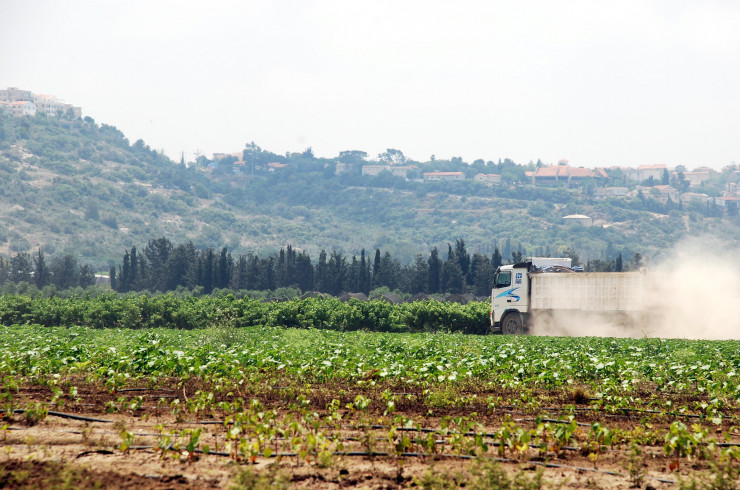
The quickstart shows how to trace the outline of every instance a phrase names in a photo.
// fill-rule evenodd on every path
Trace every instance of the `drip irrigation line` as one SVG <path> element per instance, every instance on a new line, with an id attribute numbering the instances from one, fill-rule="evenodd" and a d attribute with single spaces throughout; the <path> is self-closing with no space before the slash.
<path id="1" fill-rule="evenodd" d="M 508 458 L 479 456 L 443 453 L 441 454 L 432 454 L 413 452 L 405 452 L 397 454 L 381 451 L 333 451 L 331 456 L 358 457 L 384 457 L 393 456 L 397 457 L 438 458 L 460 459 L 464 460 L 485 459 L 492 461 L 504 463 L 521 463 L 521 461 Z M 534 461 L 529 461 L 531 464 L 548 468 L 571 469 L 577 471 L 599 473 L 611 476 L 624 477 L 621 473 L 609 470 L 600 470 L 600 469 L 553 463 Z M 276 452 L 269 456 L 259 453 L 258 456 L 267 459 L 289 457 L 297 457 L 300 453 L 292 452 Z M 226 457 L 231 457 L 232 453 L 213 451 L 206 452 L 196 448 L 193 453 Z M 665 479 L 646 475 L 645 477 L 659 482 L 673 484 L 677 483 L 675 480 Z M 146 450 L 155 449 L 155 446 L 130 446 L 128 450 Z"/>
<path id="2" fill-rule="evenodd" d="M 126 388 L 124 389 L 120 389 L 115 391 L 118 393 L 130 392 L 151 391 L 175 392 L 174 391 L 170 389 L 150 388 Z"/>
<path id="3" fill-rule="evenodd" d="M 115 421 L 108 420 L 85 417 L 76 415 L 53 411 L 48 411 L 46 415 L 62 418 L 91 422 L 108 423 L 112 423 Z M 26 412 L 26 409 L 15 409 L 11 412 L 21 414 Z M 7 413 L 6 409 L 1 409 L 0 413 Z"/>
<path id="4" fill-rule="evenodd" d="M 77 455 L 76 458 L 79 458 L 85 456 L 89 454 L 98 454 L 109 455 L 114 454 L 114 452 L 110 450 L 100 449 L 96 450 L 91 450 L 85 451 Z"/>
<path id="5" fill-rule="evenodd" d="M 540 421 L 548 423 L 567 424 L 571 423 L 571 421 L 560 420 L 547 418 L 541 418 Z M 519 419 L 514 419 L 515 422 L 527 421 L 532 422 L 538 420 L 534 418 L 521 418 Z M 586 423 L 576 422 L 577 426 L 587 427 L 591 427 L 591 424 Z"/>
<path id="6" fill-rule="evenodd" d="M 614 408 L 615 411 L 633 412 L 666 415 L 678 417 L 696 418 L 709 417 L 705 415 L 693 414 L 687 414 L 665 411 L 644 409 L 622 408 Z M 600 408 L 590 407 L 574 407 L 573 411 L 586 411 L 605 412 L 606 410 Z M 561 411 L 564 407 L 539 407 L 539 410 Z M 497 407 L 508 410 L 515 410 L 523 407 L 516 407 L 508 405 L 510 406 L 503 406 Z"/>

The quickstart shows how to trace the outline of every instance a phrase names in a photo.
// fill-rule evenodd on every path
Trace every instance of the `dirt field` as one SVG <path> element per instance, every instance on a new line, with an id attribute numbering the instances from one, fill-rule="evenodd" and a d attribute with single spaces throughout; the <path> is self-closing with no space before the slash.
<path id="1" fill-rule="evenodd" d="M 102 385 L 76 380 L 76 397 L 66 396 L 46 417 L 43 408 L 5 415 L 0 430 L 0 487 L 7 488 L 276 488 L 453 488 L 457 487 L 486 488 L 507 483 L 513 488 L 678 488 L 679 481 L 713 482 L 708 474 L 719 471 L 710 458 L 666 456 L 664 439 L 676 417 L 646 412 L 605 413 L 596 409 L 580 391 L 544 392 L 538 395 L 550 406 L 533 411 L 506 404 L 517 394 L 481 392 L 478 400 L 497 395 L 503 402 L 494 407 L 473 403 L 461 407 L 435 408 L 418 393 L 402 393 L 400 386 L 383 386 L 358 392 L 335 386 L 313 386 L 311 396 L 302 400 L 299 419 L 286 396 L 259 396 L 259 408 L 248 410 L 250 421 L 227 419 L 214 399 L 212 407 L 197 411 L 179 411 L 175 398 L 184 404 L 198 396 L 198 383 L 186 384 L 182 390 L 139 387 L 112 393 Z M 715 425 L 690 417 L 678 417 L 688 424 L 699 423 L 711 428 L 717 440 L 730 445 L 740 443 L 740 432 L 729 418 Z M 17 407 L 39 402 L 51 406 L 51 389 L 23 383 L 11 403 Z M 515 433 L 505 443 L 502 429 L 534 431 L 539 425 L 549 431 L 542 441 L 518 439 Z M 394 414 L 384 414 L 375 402 L 391 389 L 400 394 Z M 591 436 L 594 421 L 609 428 L 615 439 L 599 445 Z M 229 437 L 229 431 L 241 424 L 243 440 L 262 442 L 257 448 L 237 447 L 238 439 Z M 559 445 L 554 438 L 561 426 L 574 429 L 567 445 Z M 358 394 L 369 401 L 364 410 L 355 409 Z M 332 410 L 326 407 L 335 396 L 338 402 Z"/>

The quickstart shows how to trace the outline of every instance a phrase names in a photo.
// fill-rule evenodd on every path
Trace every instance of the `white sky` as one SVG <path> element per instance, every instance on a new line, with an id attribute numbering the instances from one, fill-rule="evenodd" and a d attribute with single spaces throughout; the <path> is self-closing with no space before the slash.
<path id="1" fill-rule="evenodd" d="M 510 158 L 520 164 L 539 159 L 551 164 L 563 158 L 577 166 L 662 164 L 721 167 L 740 159 L 740 3 L 735 0 L 657 1 L 523 1 L 337 0 L 194 1 L 0 0 L 0 88 L 11 86 L 54 95 L 83 108 L 83 114 L 121 129 L 132 143 L 138 139 L 178 160 L 183 150 L 189 160 L 197 149 L 208 157 L 214 152 L 236 152 L 252 141 L 275 153 L 296 152 L 311 146 L 316 155 L 331 157 L 346 149 L 365 150 L 372 157 L 392 147 L 417 160 L 460 156 L 467 161 Z"/>

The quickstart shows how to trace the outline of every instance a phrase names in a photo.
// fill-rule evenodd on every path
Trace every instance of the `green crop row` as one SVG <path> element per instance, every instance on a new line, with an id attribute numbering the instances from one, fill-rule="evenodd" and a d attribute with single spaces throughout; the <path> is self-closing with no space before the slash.
<path id="1" fill-rule="evenodd" d="M 441 384 L 473 386 L 477 389 L 507 389 L 520 391 L 523 404 L 527 390 L 586 387 L 585 399 L 607 411 L 644 407 L 661 411 L 697 413 L 716 418 L 736 411 L 740 397 L 740 342 L 687 340 L 476 336 L 434 333 L 402 334 L 254 327 L 236 329 L 219 327 L 194 330 L 155 329 L 139 330 L 42 327 L 35 325 L 0 326 L 0 375 L 52 375 L 58 373 L 96 373 L 103 378 L 195 376 L 211 379 L 244 379 L 252 374 L 296 377 L 305 380 L 341 379 L 361 383 L 369 378 L 420 385 Z M 685 396 L 694 400 L 687 406 Z"/>
<path id="2" fill-rule="evenodd" d="M 33 324 L 51 327 L 76 325 L 94 328 L 124 328 L 128 329 L 165 328 L 193 329 L 227 325 L 235 327 L 272 326 L 349 331 L 364 330 L 382 332 L 426 332 L 445 331 L 469 333 L 486 333 L 489 322 L 489 305 L 480 301 L 463 305 L 432 300 L 394 305 L 384 301 L 356 301 L 342 302 L 335 299 L 313 298 L 267 303 L 247 298 L 237 299 L 230 295 L 179 298 L 171 294 L 151 296 L 141 295 L 121 296 L 105 294 L 96 297 L 48 298 L 33 298 L 26 296 L 0 296 L 0 325 Z"/>

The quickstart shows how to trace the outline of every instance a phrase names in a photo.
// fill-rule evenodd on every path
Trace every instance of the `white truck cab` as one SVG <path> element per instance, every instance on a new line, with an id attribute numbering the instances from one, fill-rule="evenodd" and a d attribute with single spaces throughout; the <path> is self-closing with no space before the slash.
<path id="1" fill-rule="evenodd" d="M 491 327 L 493 331 L 508 334 L 516 334 L 527 330 L 529 322 L 531 281 L 529 272 L 536 269 L 543 270 L 550 268 L 571 268 L 571 258 L 538 258 L 534 257 L 522 263 L 501 266 L 495 273 L 491 299 Z"/>

